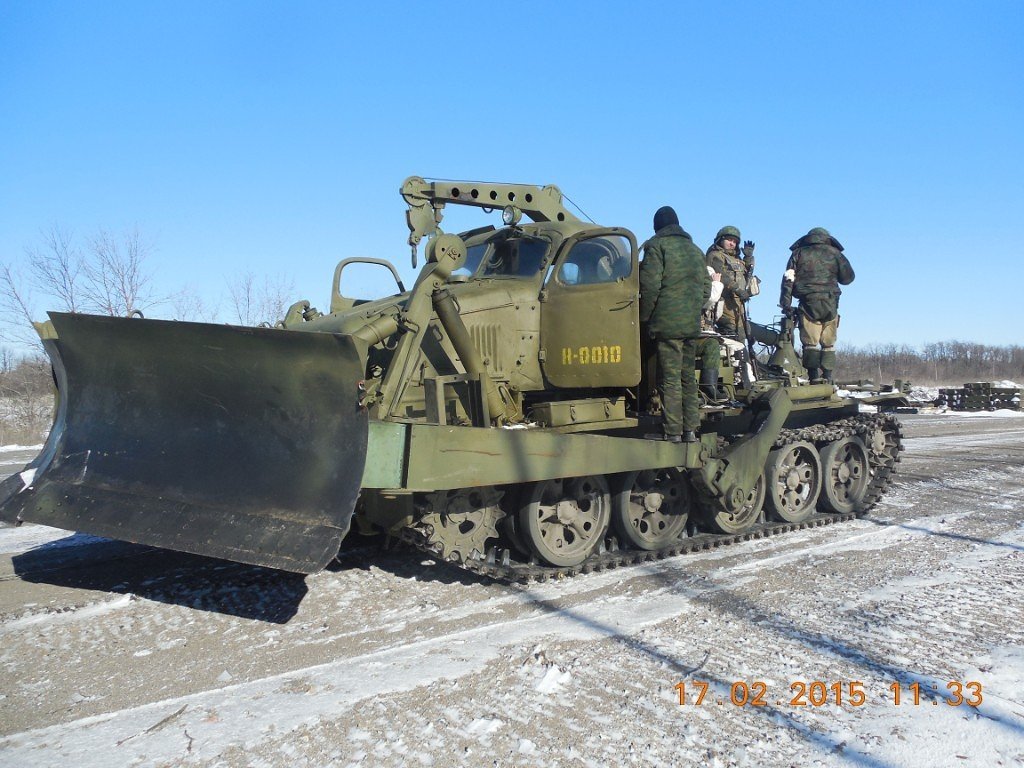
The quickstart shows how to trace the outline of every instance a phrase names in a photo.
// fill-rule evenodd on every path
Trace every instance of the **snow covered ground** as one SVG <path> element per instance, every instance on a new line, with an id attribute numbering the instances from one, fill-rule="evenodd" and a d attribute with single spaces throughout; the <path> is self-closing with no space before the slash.
<path id="1" fill-rule="evenodd" d="M 908 436 L 899 481 L 871 518 L 549 585 L 516 587 L 494 584 L 402 552 L 381 552 L 357 541 L 344 550 L 339 566 L 307 578 L 37 527 L 0 530 L 0 765 L 20 766 L 200 765 L 205 766 L 701 765 L 706 766 L 1024 766 L 1024 422 L 1009 413 L 905 416 Z"/>

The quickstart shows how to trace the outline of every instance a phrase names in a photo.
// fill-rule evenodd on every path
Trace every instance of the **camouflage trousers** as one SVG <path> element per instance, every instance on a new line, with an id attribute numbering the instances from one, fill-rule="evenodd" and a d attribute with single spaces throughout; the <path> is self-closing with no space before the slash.
<path id="1" fill-rule="evenodd" d="M 701 340 L 696 338 L 684 339 L 658 339 L 657 348 L 659 371 L 659 388 L 662 394 L 663 408 L 663 430 L 666 435 L 680 435 L 685 431 L 696 431 L 700 426 L 698 386 L 694 375 L 697 347 Z"/>
<path id="2" fill-rule="evenodd" d="M 701 336 L 695 340 L 695 364 L 697 368 L 701 370 L 714 369 L 719 369 L 721 365 L 721 348 L 718 339 L 713 336 Z"/>
<path id="3" fill-rule="evenodd" d="M 834 348 L 837 338 L 837 333 L 839 322 L 839 316 L 825 322 L 817 322 L 810 319 L 805 314 L 801 313 L 800 318 L 800 339 L 803 347 L 816 347 L 820 345 L 824 350 Z"/>
<path id="4" fill-rule="evenodd" d="M 810 369 L 823 368 L 830 371 L 835 368 L 835 354 L 834 349 L 837 339 L 837 332 L 840 319 L 838 315 L 827 321 L 819 322 L 810 319 L 805 312 L 800 312 L 800 339 L 803 349 L 802 360 L 804 367 Z"/>
<path id="5" fill-rule="evenodd" d="M 731 294 L 722 299 L 722 312 L 716 323 L 717 330 L 722 335 L 743 341 L 746 337 L 745 310 L 744 303 Z"/>

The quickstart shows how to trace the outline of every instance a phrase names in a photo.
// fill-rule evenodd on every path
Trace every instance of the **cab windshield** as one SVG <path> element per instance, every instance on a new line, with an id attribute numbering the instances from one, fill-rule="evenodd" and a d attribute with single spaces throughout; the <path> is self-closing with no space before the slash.
<path id="1" fill-rule="evenodd" d="M 525 235 L 509 236 L 506 231 L 491 240 L 468 247 L 466 262 L 455 274 L 460 275 L 484 277 L 512 277 L 516 278 L 531 277 L 540 271 L 547 255 L 550 245 L 549 240 Z"/>

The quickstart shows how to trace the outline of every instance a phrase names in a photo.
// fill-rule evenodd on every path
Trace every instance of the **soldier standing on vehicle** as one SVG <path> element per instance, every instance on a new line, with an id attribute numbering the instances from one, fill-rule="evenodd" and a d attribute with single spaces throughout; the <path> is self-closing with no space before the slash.
<path id="1" fill-rule="evenodd" d="M 856 276 L 841 245 L 825 228 L 812 229 L 791 246 L 792 251 L 783 280 L 780 304 L 783 310 L 789 312 L 794 297 L 799 300 L 798 312 L 803 366 L 808 370 L 809 379 L 831 383 L 836 360 L 834 350 L 840 318 L 838 311 L 840 285 L 849 285 Z"/>
<path id="2" fill-rule="evenodd" d="M 698 392 L 694 369 L 697 343 L 701 333 L 701 312 L 711 293 L 711 277 L 706 268 L 704 255 L 680 225 L 674 209 L 664 205 L 654 216 L 655 235 L 644 244 L 645 256 L 640 267 L 640 322 L 647 323 L 648 332 L 656 340 L 659 368 L 659 386 L 663 402 L 663 433 L 647 437 L 675 442 L 695 442 L 699 425 Z"/>
<path id="3" fill-rule="evenodd" d="M 717 329 L 723 335 L 743 341 L 747 337 L 746 303 L 756 291 L 752 291 L 754 281 L 753 274 L 755 264 L 754 257 L 755 244 L 749 240 L 743 243 L 742 252 L 739 247 L 741 240 L 740 231 L 734 226 L 724 226 L 716 234 L 715 240 L 706 253 L 706 264 L 722 276 L 723 290 L 722 300 L 723 304 L 722 312 L 717 322 Z"/>
<path id="4" fill-rule="evenodd" d="M 719 368 L 721 364 L 721 348 L 715 328 L 723 287 L 721 280 L 722 275 L 707 266 L 707 270 L 712 280 L 710 296 L 703 308 L 701 318 L 701 335 L 696 344 L 696 359 L 697 367 L 700 372 L 699 381 L 699 390 L 708 405 L 717 405 L 724 401 L 718 393 Z"/>

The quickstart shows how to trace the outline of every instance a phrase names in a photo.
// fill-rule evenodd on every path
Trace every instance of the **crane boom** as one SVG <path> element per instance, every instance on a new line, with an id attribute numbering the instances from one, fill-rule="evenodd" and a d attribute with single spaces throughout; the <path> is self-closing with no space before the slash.
<path id="1" fill-rule="evenodd" d="M 543 186 L 465 181 L 429 181 L 417 176 L 410 176 L 401 184 L 400 193 L 408 205 L 406 216 L 410 231 L 409 242 L 415 256 L 417 245 L 423 237 L 435 234 L 443 217 L 443 209 L 447 203 L 484 208 L 502 208 L 512 205 L 535 222 L 560 221 L 578 221 L 577 217 L 567 210 L 563 204 L 563 195 L 556 185 Z"/>

